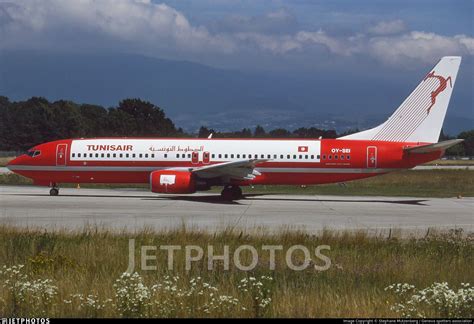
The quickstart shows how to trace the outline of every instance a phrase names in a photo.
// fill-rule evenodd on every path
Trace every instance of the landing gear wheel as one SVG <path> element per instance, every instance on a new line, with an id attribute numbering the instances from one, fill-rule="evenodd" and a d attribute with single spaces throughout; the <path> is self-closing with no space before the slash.
<path id="1" fill-rule="evenodd" d="M 58 196 L 59 192 L 59 189 L 55 188 L 51 188 L 53 189 L 50 189 L 50 196 Z"/>
<path id="2" fill-rule="evenodd" d="M 242 198 L 243 197 L 242 190 L 239 186 L 232 186 L 231 189 L 234 201 Z"/>
<path id="3" fill-rule="evenodd" d="M 227 186 L 222 190 L 221 195 L 222 199 L 226 201 L 230 201 L 237 200 L 242 198 L 242 191 L 240 187 L 236 186 Z"/>

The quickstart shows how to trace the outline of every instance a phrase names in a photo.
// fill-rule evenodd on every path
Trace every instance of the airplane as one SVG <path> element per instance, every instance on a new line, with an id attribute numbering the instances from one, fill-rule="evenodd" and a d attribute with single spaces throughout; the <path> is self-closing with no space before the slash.
<path id="1" fill-rule="evenodd" d="M 442 58 L 387 120 L 377 127 L 334 139 L 256 139 L 186 138 L 84 138 L 59 140 L 35 146 L 9 163 L 7 167 L 14 172 L 32 179 L 35 185 L 50 186 L 50 196 L 59 195 L 59 185 L 63 183 L 148 183 L 152 192 L 167 194 L 187 194 L 208 190 L 214 186 L 223 186 L 221 197 L 227 201 L 237 200 L 243 197 L 241 187 L 255 185 L 309 185 L 345 182 L 384 174 L 413 167 L 440 158 L 448 148 L 459 143 L 462 139 L 450 140 L 438 143 L 440 133 L 461 61 L 461 57 L 449 56 Z"/>

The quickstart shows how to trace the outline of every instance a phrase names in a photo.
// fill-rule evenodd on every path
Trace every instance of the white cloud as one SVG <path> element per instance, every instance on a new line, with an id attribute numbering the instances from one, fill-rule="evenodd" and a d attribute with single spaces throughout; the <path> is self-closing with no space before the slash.
<path id="1" fill-rule="evenodd" d="M 0 4 L 10 21 L 1 28 L 4 47 L 17 42 L 17 36 L 21 34 L 36 34 L 39 38 L 61 35 L 63 29 L 70 29 L 95 35 L 114 38 L 118 40 L 139 44 L 145 48 L 149 49 L 173 46 L 180 50 L 199 51 L 231 52 L 235 49 L 233 43 L 220 35 L 211 35 L 206 28 L 192 26 L 184 15 L 166 4 L 155 4 L 147 0 L 76 0 L 72 1 L 56 0 L 19 0 L 13 5 L 5 2 Z"/>
<path id="2" fill-rule="evenodd" d="M 285 34 L 298 29 L 298 23 L 296 18 L 292 13 L 285 9 L 281 9 L 269 12 L 261 15 L 253 16 L 246 16 L 234 14 L 222 18 L 211 24 L 212 31 L 223 32 L 232 34 L 235 33 L 251 33 L 274 34 Z"/>
<path id="3" fill-rule="evenodd" d="M 474 38 L 467 35 L 447 36 L 418 31 L 406 32 L 406 25 L 402 20 L 382 21 L 369 28 L 366 33 L 357 33 L 351 36 L 333 36 L 322 30 L 304 30 L 299 28 L 295 18 L 289 11 L 281 9 L 259 16 L 248 18 L 234 16 L 227 28 L 217 29 L 213 32 L 202 26 L 193 25 L 183 13 L 165 4 L 156 4 L 148 0 L 19 0 L 14 2 L 0 2 L 0 48 L 31 48 L 96 50 L 101 47 L 108 47 L 135 53 L 156 56 L 176 57 L 193 60 L 197 57 L 236 57 L 244 53 L 251 53 L 252 56 L 269 54 L 282 56 L 295 52 L 303 53 L 313 58 L 322 49 L 337 56 L 348 57 L 355 55 L 366 55 L 390 64 L 398 64 L 408 58 L 413 60 L 431 62 L 444 55 L 474 55 Z M 248 25 L 238 28 L 241 23 Z"/>
<path id="4" fill-rule="evenodd" d="M 386 21 L 382 21 L 373 26 L 369 27 L 368 29 L 369 33 L 377 35 L 387 35 L 400 33 L 407 30 L 407 26 L 402 20 L 398 19 L 396 20 Z"/>
<path id="5" fill-rule="evenodd" d="M 414 59 L 426 62 L 433 62 L 445 55 L 474 55 L 474 38 L 464 35 L 448 36 L 444 36 L 433 33 L 415 31 L 395 37 L 376 37 L 369 40 L 367 51 L 373 56 L 387 63 L 398 63 L 407 58 Z"/>
<path id="6" fill-rule="evenodd" d="M 300 42 L 304 44 L 317 44 L 325 46 L 330 52 L 339 55 L 348 56 L 357 51 L 357 47 L 352 45 L 350 39 L 338 39 L 334 37 L 328 36 L 324 31 L 320 30 L 316 32 L 301 31 L 297 33 L 295 38 Z"/>

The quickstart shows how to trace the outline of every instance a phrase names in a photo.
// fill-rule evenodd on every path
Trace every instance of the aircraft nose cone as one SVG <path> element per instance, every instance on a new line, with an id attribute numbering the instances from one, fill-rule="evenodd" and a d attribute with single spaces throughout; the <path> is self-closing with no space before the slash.
<path id="1" fill-rule="evenodd" d="M 18 157 L 12 160 L 8 163 L 7 163 L 6 167 L 12 171 L 14 170 L 16 165 L 20 165 L 22 160 L 23 160 L 23 157 L 21 156 L 19 157 Z"/>

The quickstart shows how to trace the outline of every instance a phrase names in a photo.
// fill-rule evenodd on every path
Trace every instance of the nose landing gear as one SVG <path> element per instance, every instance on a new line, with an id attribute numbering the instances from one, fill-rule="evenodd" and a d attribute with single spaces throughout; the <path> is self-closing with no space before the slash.
<path id="1" fill-rule="evenodd" d="M 222 191 L 221 194 L 222 199 L 226 201 L 231 201 L 241 199 L 243 196 L 241 188 L 239 186 L 231 185 L 226 185 Z"/>

